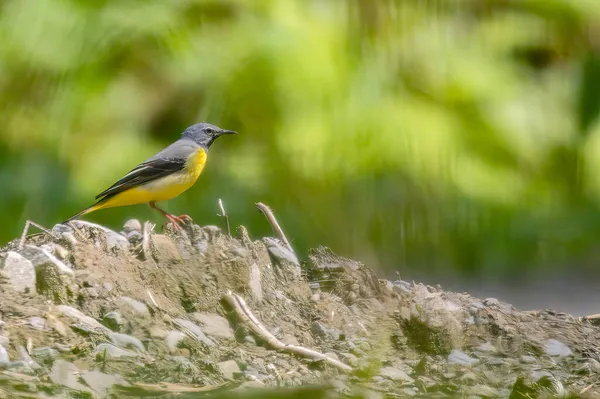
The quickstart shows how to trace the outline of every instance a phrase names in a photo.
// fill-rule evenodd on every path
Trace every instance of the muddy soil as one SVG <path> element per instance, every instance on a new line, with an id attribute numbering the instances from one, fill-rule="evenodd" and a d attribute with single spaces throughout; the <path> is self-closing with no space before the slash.
<path id="1" fill-rule="evenodd" d="M 302 262 L 275 238 L 252 239 L 242 226 L 233 238 L 214 226 L 187 226 L 184 231 L 153 232 L 151 226 L 130 219 L 120 233 L 83 221 L 53 227 L 51 234 L 32 235 L 21 245 L 17 239 L 0 250 L 0 398 L 259 397 L 354 397 L 358 398 L 429 397 L 600 397 L 600 329 L 593 321 L 547 310 L 523 312 L 493 298 L 482 299 L 412 282 L 382 280 L 364 264 L 337 256 L 326 248 L 317 248 Z M 236 308 L 227 298 L 241 298 L 245 308 Z M 291 349 L 300 347 L 314 350 L 307 356 Z"/>

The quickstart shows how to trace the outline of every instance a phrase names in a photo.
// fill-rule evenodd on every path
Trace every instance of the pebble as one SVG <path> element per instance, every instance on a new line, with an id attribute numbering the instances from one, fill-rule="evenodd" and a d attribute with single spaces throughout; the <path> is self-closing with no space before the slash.
<path id="1" fill-rule="evenodd" d="M 27 351 L 25 347 L 21 346 L 17 348 L 22 361 L 25 363 L 34 370 L 41 368 L 41 367 L 37 362 L 36 363 Z"/>
<path id="2" fill-rule="evenodd" d="M 392 367 L 384 367 L 380 369 L 379 374 L 380 375 L 393 381 L 409 382 L 410 383 L 414 382 L 414 379 L 410 377 L 407 373 L 399 369 Z"/>
<path id="3" fill-rule="evenodd" d="M 74 270 L 69 267 L 49 252 L 47 250 L 30 245 L 25 245 L 24 255 L 30 260 L 35 268 L 36 272 L 43 269 L 50 268 L 54 270 L 58 274 L 74 276 Z"/>
<path id="4" fill-rule="evenodd" d="M 118 250 L 127 251 L 129 246 L 128 240 L 122 235 L 101 225 L 81 220 L 73 220 L 72 222 L 75 226 L 85 230 L 91 231 L 95 233 L 92 238 L 95 238 L 95 246 L 100 247 L 105 244 L 108 251 Z"/>
<path id="5" fill-rule="evenodd" d="M 472 366 L 478 364 L 479 360 L 471 357 L 465 353 L 454 348 L 448 356 L 448 362 L 450 363 L 463 365 L 468 366 Z"/>
<path id="6" fill-rule="evenodd" d="M 56 308 L 60 313 L 69 318 L 77 321 L 83 325 L 88 327 L 92 331 L 90 332 L 108 333 L 111 331 L 93 318 L 84 314 L 80 311 L 70 306 L 64 305 L 58 305 Z M 81 328 L 81 326 L 76 326 Z"/>
<path id="7" fill-rule="evenodd" d="M 3 347 L 5 346 L 0 345 L 0 362 L 9 362 L 9 356 L 7 350 Z"/>
<path id="8" fill-rule="evenodd" d="M 249 267 L 249 286 L 251 295 L 253 300 L 258 302 L 262 301 L 263 297 L 263 293 L 260 268 L 257 263 L 252 263 Z"/>
<path id="9" fill-rule="evenodd" d="M 85 382 L 91 389 L 102 397 L 108 397 L 110 389 L 115 385 L 130 386 L 121 376 L 117 375 L 112 375 L 103 373 L 97 370 L 92 371 L 86 371 L 81 373 L 81 377 Z"/>
<path id="10" fill-rule="evenodd" d="M 234 334 L 227 320 L 219 315 L 202 313 L 193 313 L 192 316 L 195 320 L 202 324 L 202 329 L 205 334 L 214 337 L 224 339 L 234 340 Z"/>
<path id="11" fill-rule="evenodd" d="M 201 328 L 189 320 L 179 318 L 174 320 L 191 332 L 198 341 L 203 343 L 208 346 L 215 346 L 215 343 L 208 338 L 204 333 Z"/>
<path id="12" fill-rule="evenodd" d="M 125 233 L 136 232 L 141 232 L 142 230 L 142 226 L 141 222 L 137 219 L 130 219 L 124 223 L 123 229 Z"/>
<path id="13" fill-rule="evenodd" d="M 350 353 L 340 353 L 339 356 L 342 362 L 350 366 L 355 367 L 358 365 L 358 358 L 354 355 Z"/>
<path id="14" fill-rule="evenodd" d="M 35 269 L 33 263 L 18 253 L 17 252 L 9 251 L 5 257 L 4 264 L 1 270 L 2 273 L 16 292 L 29 292 L 36 293 L 36 278 Z"/>
<path id="15" fill-rule="evenodd" d="M 476 350 L 482 352 L 486 352 L 491 353 L 496 352 L 496 348 L 489 342 L 485 342 L 477 347 Z"/>
<path id="16" fill-rule="evenodd" d="M 572 350 L 565 344 L 557 340 L 553 339 L 548 339 L 544 346 L 545 353 L 550 356 L 564 357 L 573 355 Z"/>
<path id="17" fill-rule="evenodd" d="M 39 330 L 44 330 L 46 327 L 46 321 L 44 318 L 36 317 L 32 317 L 28 320 L 28 324 L 33 328 Z"/>
<path id="18" fill-rule="evenodd" d="M 127 323 L 126 321 L 120 313 L 116 311 L 112 311 L 106 314 L 105 314 L 102 320 L 102 324 L 114 331 L 120 331 Z"/>
<path id="19" fill-rule="evenodd" d="M 94 352 L 96 356 L 104 357 L 105 355 L 109 358 L 134 357 L 138 357 L 136 353 L 125 349 L 120 348 L 114 345 L 107 343 L 102 343 L 97 346 Z"/>
<path id="20" fill-rule="evenodd" d="M 38 347 L 33 349 L 32 353 L 33 357 L 34 357 L 43 363 L 50 363 L 59 356 L 59 354 L 57 350 L 46 346 L 44 347 Z"/>
<path id="21" fill-rule="evenodd" d="M 311 331 L 316 335 L 320 337 L 325 339 L 329 339 L 338 340 L 340 335 L 339 331 L 335 329 L 330 328 L 326 326 L 320 321 L 314 321 L 311 326 Z"/>
<path id="22" fill-rule="evenodd" d="M 224 375 L 224 377 L 230 380 L 234 380 L 236 375 L 241 373 L 241 370 L 237 362 L 233 360 L 229 360 L 222 362 L 218 363 L 218 367 L 223 375 Z"/>
<path id="23" fill-rule="evenodd" d="M 127 306 L 128 306 L 139 315 L 141 316 L 145 316 L 149 317 L 150 313 L 149 309 L 146 304 L 138 300 L 129 297 L 123 296 L 118 298 L 118 302 L 119 301 Z"/>
<path id="24" fill-rule="evenodd" d="M 77 366 L 72 363 L 60 359 L 55 361 L 51 371 L 49 375 L 50 380 L 55 384 L 64 386 L 74 390 L 81 391 L 89 391 L 89 389 L 82 384 L 78 382 L 79 370 Z"/>
<path id="25" fill-rule="evenodd" d="M 109 333 L 109 337 L 112 343 L 118 346 L 126 348 L 131 348 L 131 347 L 139 349 L 141 351 L 145 351 L 145 348 L 141 341 L 137 338 L 126 334 L 118 333 Z"/>
<path id="26" fill-rule="evenodd" d="M 529 364 L 533 364 L 537 362 L 537 360 L 535 357 L 528 355 L 522 355 L 521 357 L 520 355 L 520 360 L 522 363 Z"/>
<path id="27" fill-rule="evenodd" d="M 178 350 L 178 346 L 179 344 L 186 336 L 183 332 L 174 330 L 167 332 L 167 334 L 165 340 L 166 345 L 170 352 L 170 353 L 174 353 Z"/>

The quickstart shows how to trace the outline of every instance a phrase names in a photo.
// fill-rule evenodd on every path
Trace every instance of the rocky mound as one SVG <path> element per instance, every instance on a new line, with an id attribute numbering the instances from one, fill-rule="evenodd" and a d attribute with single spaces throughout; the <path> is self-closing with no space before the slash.
<path id="1" fill-rule="evenodd" d="M 407 281 L 381 281 L 369 268 L 357 262 L 339 257 L 323 247 L 312 252 L 307 262 L 299 262 L 294 253 L 274 237 L 253 241 L 243 227 L 233 238 L 213 226 L 189 226 L 183 231 L 152 232 L 151 226 L 131 219 L 120 233 L 81 220 L 55 227 L 49 232 L 14 241 L 0 251 L 0 398 L 101 397 L 284 397 L 451 397 L 456 396 L 530 398 L 544 395 L 600 397 L 597 387 L 600 366 L 598 348 L 600 329 L 590 322 L 550 311 L 521 312 L 495 299 L 482 300 Z M 282 394 L 272 388 L 293 389 Z"/>

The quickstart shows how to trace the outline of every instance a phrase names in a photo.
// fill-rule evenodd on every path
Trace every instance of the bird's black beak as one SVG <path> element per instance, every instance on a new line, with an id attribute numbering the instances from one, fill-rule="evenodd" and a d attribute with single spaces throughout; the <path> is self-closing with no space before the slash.
<path id="1" fill-rule="evenodd" d="M 237 134 L 237 132 L 232 130 L 220 130 L 218 133 L 219 137 L 220 135 L 231 134 Z"/>

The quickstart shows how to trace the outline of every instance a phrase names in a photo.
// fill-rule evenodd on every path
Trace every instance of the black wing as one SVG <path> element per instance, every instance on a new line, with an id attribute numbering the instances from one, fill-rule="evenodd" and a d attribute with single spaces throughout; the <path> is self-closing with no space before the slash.
<path id="1" fill-rule="evenodd" d="M 151 159 L 139 165 L 126 175 L 110 187 L 95 197 L 97 199 L 103 200 L 129 189 L 174 173 L 183 169 L 185 165 L 185 159 L 179 158 L 160 158 L 156 159 Z"/>

